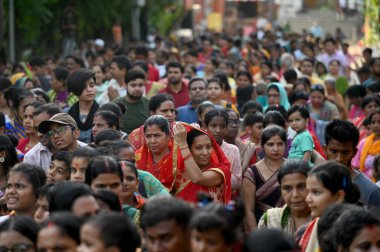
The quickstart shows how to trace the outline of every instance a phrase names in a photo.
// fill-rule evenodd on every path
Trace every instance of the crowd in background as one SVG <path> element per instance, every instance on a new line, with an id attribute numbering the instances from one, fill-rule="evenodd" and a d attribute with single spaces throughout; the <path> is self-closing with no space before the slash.
<path id="1" fill-rule="evenodd" d="M 252 34 L 248 37 L 231 37 L 211 32 L 195 38 L 171 41 L 157 37 L 152 44 L 133 43 L 127 48 L 108 45 L 101 39 L 90 41 L 74 54 L 62 58 L 35 56 L 30 61 L 2 67 L 0 85 L 0 249 L 20 252 L 33 251 L 177 251 L 380 251 L 380 220 L 375 212 L 380 204 L 380 57 L 374 57 L 370 48 L 362 49 L 362 55 L 350 55 L 350 45 L 342 40 L 342 36 L 328 34 L 324 40 L 306 34 L 286 33 L 280 28 Z"/>

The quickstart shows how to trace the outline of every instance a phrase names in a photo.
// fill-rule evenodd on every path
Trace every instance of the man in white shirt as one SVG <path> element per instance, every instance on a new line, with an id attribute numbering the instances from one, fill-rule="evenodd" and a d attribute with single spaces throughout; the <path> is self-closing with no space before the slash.
<path id="1" fill-rule="evenodd" d="M 113 78 L 110 82 L 108 88 L 108 101 L 104 101 L 104 103 L 103 104 L 107 102 L 112 101 L 117 98 L 126 96 L 125 75 L 126 77 L 127 72 L 131 69 L 131 64 L 128 58 L 124 55 L 119 55 L 121 56 L 116 56 L 111 60 L 110 69 Z"/>

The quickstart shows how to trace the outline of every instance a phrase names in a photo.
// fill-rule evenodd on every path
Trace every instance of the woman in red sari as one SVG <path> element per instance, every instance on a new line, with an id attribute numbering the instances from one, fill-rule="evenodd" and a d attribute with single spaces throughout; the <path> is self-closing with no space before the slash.
<path id="1" fill-rule="evenodd" d="M 180 152 L 178 173 L 176 179 L 174 191 L 175 196 L 184 200 L 192 202 L 197 202 L 197 193 L 201 191 L 206 192 L 217 202 L 226 203 L 231 199 L 231 179 L 230 164 L 226 157 L 216 142 L 214 138 L 210 137 L 206 132 L 200 129 L 184 123 L 177 123 L 173 128 L 174 138 Z"/>
<path id="2" fill-rule="evenodd" d="M 143 146 L 135 152 L 136 163 L 136 167 L 141 170 L 147 171 L 154 175 L 168 190 L 169 192 L 173 189 L 174 179 L 177 175 L 178 151 L 177 144 L 172 140 L 170 132 L 169 121 L 163 116 L 159 115 L 155 115 L 148 118 L 143 125 L 143 130 L 145 138 Z"/>
<path id="3" fill-rule="evenodd" d="M 150 115 L 161 115 L 165 117 L 169 121 L 170 129 L 171 129 L 173 124 L 175 120 L 175 108 L 173 98 L 167 94 L 157 94 L 150 99 L 149 106 L 149 111 Z M 132 131 L 129 136 L 128 140 L 133 146 L 136 150 L 143 146 L 145 142 L 144 125 Z"/>

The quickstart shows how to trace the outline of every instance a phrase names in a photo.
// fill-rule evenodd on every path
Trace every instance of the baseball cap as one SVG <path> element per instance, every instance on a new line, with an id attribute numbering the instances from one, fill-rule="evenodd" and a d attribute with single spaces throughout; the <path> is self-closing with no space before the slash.
<path id="1" fill-rule="evenodd" d="M 53 123 L 55 123 L 63 125 L 68 125 L 73 127 L 74 128 L 78 128 L 76 121 L 68 114 L 66 113 L 58 113 L 51 117 L 49 120 L 41 122 L 39 126 L 38 127 L 38 131 L 41 133 L 46 134 L 49 130 L 50 125 Z"/>

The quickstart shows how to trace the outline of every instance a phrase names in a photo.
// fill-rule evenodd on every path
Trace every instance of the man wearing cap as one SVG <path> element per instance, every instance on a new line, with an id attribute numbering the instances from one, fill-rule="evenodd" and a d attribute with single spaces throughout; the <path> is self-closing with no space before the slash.
<path id="1" fill-rule="evenodd" d="M 75 121 L 69 114 L 65 113 L 58 113 L 50 118 L 49 120 L 41 122 L 38 128 L 39 132 L 46 135 L 50 140 L 54 148 L 60 151 L 67 151 L 72 152 L 76 150 L 80 147 L 87 145 L 77 140 L 80 134 L 78 127 Z"/>

